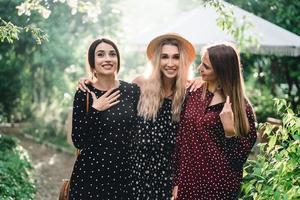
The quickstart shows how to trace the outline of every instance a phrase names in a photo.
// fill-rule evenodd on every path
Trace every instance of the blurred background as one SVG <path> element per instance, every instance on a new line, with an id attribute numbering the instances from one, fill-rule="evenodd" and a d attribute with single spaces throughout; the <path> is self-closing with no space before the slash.
<path id="1" fill-rule="evenodd" d="M 270 149 L 264 154 L 265 146 L 260 150 L 258 144 L 252 155 L 255 161 L 247 163 L 244 187 L 241 199 L 285 199 L 297 199 L 300 194 L 300 163 L 299 137 L 300 79 L 300 1 L 271 0 L 267 1 L 249 0 L 210 1 L 192 0 L 170 0 L 166 1 L 156 0 L 85 0 L 0 0 L 0 157 L 0 199 L 56 199 L 61 178 L 68 178 L 74 161 L 74 149 L 67 139 L 67 120 L 79 78 L 88 76 L 86 69 L 86 52 L 90 44 L 94 39 L 105 36 L 115 40 L 121 52 L 121 68 L 118 77 L 129 82 L 147 71 L 147 60 L 145 54 L 146 44 L 156 35 L 167 32 L 177 32 L 188 38 L 196 46 L 198 55 L 193 67 L 193 75 L 198 76 L 194 69 L 200 64 L 200 51 L 203 44 L 225 40 L 234 42 L 240 47 L 247 93 L 254 107 L 259 123 L 263 124 L 260 132 L 259 141 L 267 144 Z M 268 167 L 279 163 L 279 159 L 264 161 L 257 159 L 258 153 L 269 159 L 273 149 L 277 153 L 276 145 L 286 146 L 287 140 L 294 145 L 293 156 L 285 158 L 293 161 L 292 168 L 287 167 L 267 175 Z M 267 177 L 282 176 L 287 168 L 293 172 L 290 176 L 292 184 L 283 189 L 278 186 L 284 183 L 276 182 L 278 188 L 266 181 Z M 255 169 L 265 169 L 254 176 Z M 261 183 L 257 180 L 257 176 L 264 177 Z M 7 156 L 9 151 L 17 157 Z M 272 191 L 279 195 L 268 195 Z M 265 122 L 273 127 L 268 129 Z"/>

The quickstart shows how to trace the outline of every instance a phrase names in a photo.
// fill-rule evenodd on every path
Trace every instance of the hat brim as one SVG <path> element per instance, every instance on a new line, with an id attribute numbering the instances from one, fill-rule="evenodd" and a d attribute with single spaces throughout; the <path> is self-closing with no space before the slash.
<path id="1" fill-rule="evenodd" d="M 196 51 L 194 47 L 189 41 L 178 34 L 176 33 L 168 33 L 156 37 L 149 42 L 147 49 L 147 56 L 150 61 L 153 58 L 155 50 L 157 47 L 163 40 L 168 39 L 175 39 L 177 40 L 181 43 L 183 50 L 184 48 L 187 54 L 187 59 L 190 64 L 194 61 L 196 55 Z"/>

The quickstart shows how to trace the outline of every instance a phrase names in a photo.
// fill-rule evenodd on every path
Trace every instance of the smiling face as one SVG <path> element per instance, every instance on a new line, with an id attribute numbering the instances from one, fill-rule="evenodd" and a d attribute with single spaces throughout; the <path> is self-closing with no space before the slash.
<path id="1" fill-rule="evenodd" d="M 173 45 L 167 44 L 162 46 L 160 60 L 160 68 L 162 73 L 165 78 L 173 79 L 177 76 L 179 68 L 179 62 L 180 56 L 178 47 Z"/>
<path id="2" fill-rule="evenodd" d="M 198 68 L 198 70 L 203 80 L 209 82 L 213 82 L 217 81 L 217 76 L 214 70 L 210 61 L 209 56 L 207 52 L 207 51 L 203 54 L 202 61 Z"/>
<path id="3" fill-rule="evenodd" d="M 118 63 L 118 59 L 116 50 L 111 45 L 104 42 L 101 42 L 96 48 L 94 53 L 95 61 L 95 68 L 92 70 L 98 75 L 114 75 L 117 70 Z"/>

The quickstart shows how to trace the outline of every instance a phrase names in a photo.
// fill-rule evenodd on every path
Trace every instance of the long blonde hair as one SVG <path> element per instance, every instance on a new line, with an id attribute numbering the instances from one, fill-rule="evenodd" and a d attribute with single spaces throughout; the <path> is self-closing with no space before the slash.
<path id="1" fill-rule="evenodd" d="M 174 39 L 166 39 L 161 41 L 155 50 L 154 56 L 151 58 L 152 69 L 150 77 L 145 82 L 145 83 L 141 89 L 141 94 L 140 99 L 138 105 L 138 115 L 143 117 L 147 120 L 155 120 L 157 116 L 159 108 L 162 106 L 163 101 L 165 97 L 165 93 L 162 79 L 163 75 L 160 68 L 161 50 L 164 45 L 172 45 L 178 47 L 179 53 L 179 70 L 175 80 L 173 84 L 173 89 L 172 112 L 172 120 L 178 122 L 179 120 L 183 102 L 185 97 L 185 86 L 188 76 L 188 71 L 190 63 L 186 60 L 187 54 L 184 48 L 182 48 L 181 44 L 178 40 Z"/>
<path id="2" fill-rule="evenodd" d="M 233 44 L 229 43 L 223 43 L 210 46 L 204 48 L 204 53 L 205 51 L 208 53 L 209 59 L 216 74 L 224 96 L 229 96 L 231 101 L 232 109 L 234 116 L 234 123 L 237 136 L 246 136 L 249 130 L 249 124 L 246 112 L 246 102 L 251 106 L 251 104 L 245 93 L 244 84 L 241 67 L 239 54 L 237 50 Z"/>

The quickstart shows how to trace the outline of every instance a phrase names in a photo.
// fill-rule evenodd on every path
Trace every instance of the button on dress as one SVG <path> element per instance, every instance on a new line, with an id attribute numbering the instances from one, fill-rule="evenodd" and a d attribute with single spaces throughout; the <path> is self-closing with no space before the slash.
<path id="1" fill-rule="evenodd" d="M 130 177 L 129 149 L 130 143 L 130 133 L 135 123 L 136 115 L 136 109 L 139 96 L 139 88 L 135 85 L 120 81 L 119 89 L 121 95 L 119 98 L 120 102 L 116 105 L 104 111 L 99 111 L 91 107 L 92 103 L 92 99 L 90 95 L 90 111 L 86 114 L 86 93 L 78 90 L 75 95 L 73 109 L 72 139 L 75 147 L 80 149 L 80 154 L 75 162 L 71 178 L 70 195 L 70 200 L 78 200 L 99 199 L 104 200 L 119 199 L 132 199 L 129 186 L 131 182 Z M 106 92 L 90 86 L 90 90 L 94 92 L 98 98 Z"/>
<path id="2" fill-rule="evenodd" d="M 246 103 L 246 113 L 249 121 L 250 129 L 247 136 L 243 137 L 235 137 L 229 138 L 225 137 L 224 130 L 219 115 L 223 108 L 224 103 L 220 103 L 215 105 L 209 106 L 214 94 L 206 91 L 205 101 L 201 99 L 203 88 L 201 88 L 196 91 L 191 93 L 187 101 L 185 110 L 181 117 L 180 125 L 176 141 L 176 148 L 174 156 L 174 167 L 175 171 L 174 184 L 179 186 L 178 196 L 178 200 L 228 200 L 237 199 L 240 189 L 242 179 L 243 165 L 246 161 L 249 154 L 256 140 L 255 117 L 250 105 Z"/>
<path id="3" fill-rule="evenodd" d="M 176 131 L 179 123 L 172 122 L 171 116 L 172 116 L 171 110 L 172 100 L 165 98 L 161 107 L 158 112 L 157 117 L 155 121 L 149 120 L 145 120 L 141 117 L 138 117 L 136 127 L 133 133 L 133 149 L 132 153 L 133 181 L 133 190 L 134 200 L 169 200 L 171 196 L 172 184 L 172 155 L 174 150 Z"/>

